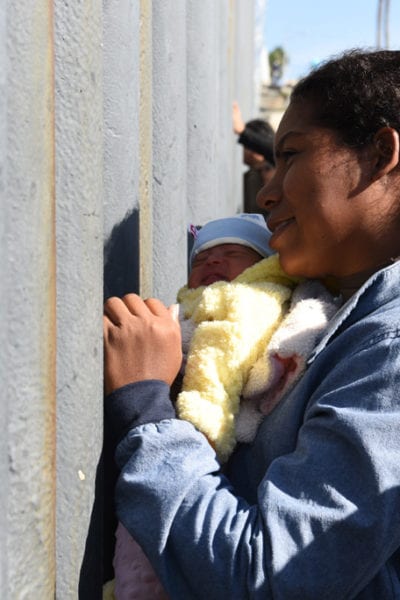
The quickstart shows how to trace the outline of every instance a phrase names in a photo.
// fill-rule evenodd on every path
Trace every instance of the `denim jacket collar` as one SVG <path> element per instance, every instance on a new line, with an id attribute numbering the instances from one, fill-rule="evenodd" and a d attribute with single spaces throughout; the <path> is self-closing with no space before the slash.
<path id="1" fill-rule="evenodd" d="M 360 288 L 357 292 L 342 305 L 332 319 L 323 337 L 310 355 L 307 361 L 307 365 L 310 365 L 322 350 L 324 349 L 341 326 L 350 324 L 350 321 L 361 319 L 373 309 L 376 305 L 383 286 L 383 281 L 386 284 L 384 301 L 388 302 L 393 298 L 399 295 L 400 289 L 400 261 L 398 261 L 374 273 Z"/>

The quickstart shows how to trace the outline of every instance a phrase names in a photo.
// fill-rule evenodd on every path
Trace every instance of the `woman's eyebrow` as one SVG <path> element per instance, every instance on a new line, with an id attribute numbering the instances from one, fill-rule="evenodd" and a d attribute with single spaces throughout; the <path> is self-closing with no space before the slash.
<path id="1" fill-rule="evenodd" d="M 288 137 L 290 139 L 293 137 L 300 137 L 304 134 L 302 132 L 293 130 L 290 130 L 284 134 L 283 135 L 278 141 L 275 146 L 275 153 L 276 157 L 282 150 L 283 144 L 287 141 Z"/>

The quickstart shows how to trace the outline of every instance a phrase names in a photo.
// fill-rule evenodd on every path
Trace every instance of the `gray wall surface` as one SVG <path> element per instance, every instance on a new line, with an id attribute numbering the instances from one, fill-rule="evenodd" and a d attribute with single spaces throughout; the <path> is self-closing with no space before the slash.
<path id="1" fill-rule="evenodd" d="M 99 599 L 103 582 L 112 576 L 111 565 L 114 520 L 112 494 L 115 472 L 106 427 L 103 447 L 102 310 L 104 297 L 134 292 L 172 303 L 187 274 L 187 226 L 242 211 L 241 151 L 232 132 L 231 103 L 236 98 L 246 113 L 254 104 L 254 0 L 96 0 L 78 2 L 21 0 L 0 5 L 0 244 L 2 259 L 0 270 L 1 303 L 0 354 L 3 400 L 0 404 L 0 597 L 6 599 Z"/>
<path id="2" fill-rule="evenodd" d="M 55 145 L 56 187 L 57 315 L 57 441 L 56 551 L 57 559 L 56 588 L 58 598 L 72 598 L 72 590 L 78 590 L 80 564 L 82 560 L 94 497 L 95 474 L 101 451 L 102 411 L 102 348 L 100 337 L 102 297 L 103 159 L 103 118 L 102 13 L 101 0 L 84 3 L 56 2 L 54 15 L 55 39 L 55 120 L 56 126 Z"/>

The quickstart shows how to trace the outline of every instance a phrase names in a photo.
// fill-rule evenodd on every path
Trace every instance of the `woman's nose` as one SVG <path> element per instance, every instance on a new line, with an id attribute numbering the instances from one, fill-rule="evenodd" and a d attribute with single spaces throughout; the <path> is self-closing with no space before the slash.
<path id="1" fill-rule="evenodd" d="M 261 188 L 256 197 L 256 202 L 258 206 L 262 209 L 266 211 L 270 211 L 273 207 L 276 202 L 278 202 L 280 197 L 275 175 L 272 179 Z"/>

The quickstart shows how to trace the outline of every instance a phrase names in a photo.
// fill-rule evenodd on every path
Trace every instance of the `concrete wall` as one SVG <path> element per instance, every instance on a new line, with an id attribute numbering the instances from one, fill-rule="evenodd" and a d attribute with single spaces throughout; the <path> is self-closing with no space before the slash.
<path id="1" fill-rule="evenodd" d="M 56 403 L 55 382 L 55 279 L 54 130 L 52 16 L 48 2 L 39 0 L 33 4 L 22 0 L 18 3 L 3 4 L 0 14 L 1 24 L 1 78 L 1 222 L 2 290 L 0 363 L 2 367 L 1 436 L 1 512 L 0 523 L 1 596 L 5 598 L 52 597 L 55 583 L 55 414 Z"/>
<path id="2" fill-rule="evenodd" d="M 187 86 L 186 82 L 187 62 L 187 47 L 190 39 L 186 34 L 186 21 L 189 4 L 184 0 L 176 0 L 170 3 L 163 0 L 153 0 L 152 5 L 152 181 L 152 209 L 153 261 L 149 255 L 145 263 L 153 262 L 153 268 L 152 287 L 144 291 L 146 295 L 154 295 L 171 304 L 175 299 L 174 292 L 185 276 L 186 268 L 185 251 L 177 253 L 177 248 L 185 249 L 186 237 L 184 223 L 186 200 L 190 187 L 187 177 L 187 134 L 186 130 L 187 108 Z"/>
<path id="3" fill-rule="evenodd" d="M 56 537 L 57 569 L 57 598 L 72 598 L 78 587 L 80 571 L 94 498 L 94 482 L 102 444 L 102 346 L 101 339 L 103 194 L 103 121 L 102 6 L 100 0 L 93 0 L 85 3 L 57 1 L 54 6 L 56 141 L 55 149 L 56 171 L 57 321 L 57 531 Z"/>
<path id="4" fill-rule="evenodd" d="M 9 220 L 9 211 L 6 202 L 6 176 L 7 144 L 6 133 L 7 113 L 6 90 L 7 85 L 6 70 L 7 57 L 6 52 L 6 10 L 4 2 L 0 7 L 0 197 L 1 201 L 0 236 L 0 251 L 3 257 L 7 255 L 6 227 Z M 3 490 L 0 494 L 0 590 L 5 590 L 8 586 L 7 556 L 5 550 L 7 543 L 7 513 L 9 489 L 8 464 L 6 459 L 8 443 L 8 399 L 4 396 L 0 404 L 0 479 L 3 483 Z M 0 263 L 0 296 L 3 300 L 0 304 L 0 319 L 1 323 L 0 330 L 0 380 L 3 384 L 3 389 L 8 389 L 8 367 L 9 363 L 7 347 L 7 330 L 5 326 L 7 318 L 7 306 L 11 292 L 7 291 L 9 286 L 8 261 L 3 259 Z"/>
<path id="5" fill-rule="evenodd" d="M 100 598 L 103 579 L 109 576 L 112 536 L 112 510 L 113 475 L 106 446 L 103 450 L 102 373 L 102 297 L 134 291 L 173 303 L 176 290 L 186 279 L 187 225 L 241 211 L 241 152 L 231 131 L 231 102 L 236 98 L 245 107 L 253 104 L 253 0 L 91 0 L 87 2 L 52 2 L 20 0 L 0 6 L 0 245 L 2 257 L 0 272 L 1 303 L 0 354 L 3 400 L 0 404 L 0 594 L 1 598 L 82 599 Z"/>

